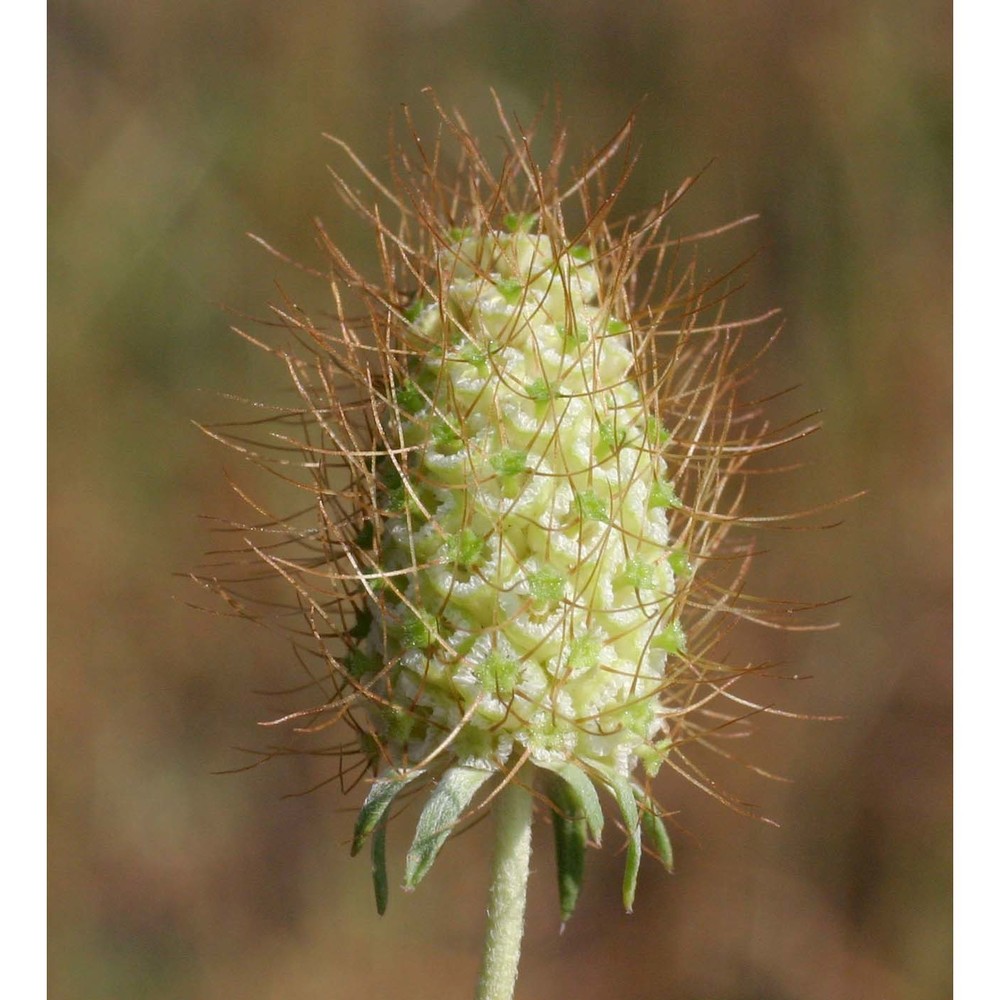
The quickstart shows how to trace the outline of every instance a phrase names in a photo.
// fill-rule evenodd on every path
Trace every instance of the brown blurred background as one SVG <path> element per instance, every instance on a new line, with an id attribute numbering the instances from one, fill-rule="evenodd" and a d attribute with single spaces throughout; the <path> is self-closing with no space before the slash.
<path id="1" fill-rule="evenodd" d="M 428 120 L 422 87 L 433 84 L 446 107 L 458 106 L 492 152 L 500 151 L 488 87 L 525 118 L 558 87 L 578 154 L 603 141 L 639 101 L 642 156 L 627 202 L 637 208 L 713 161 L 684 208 L 688 230 L 760 211 L 761 221 L 719 248 L 725 261 L 759 248 L 738 311 L 782 304 L 788 324 L 761 377 L 769 389 L 800 383 L 783 412 L 823 409 L 826 429 L 794 452 L 808 467 L 780 483 L 761 483 L 751 501 L 758 510 L 790 510 L 866 488 L 869 497 L 837 512 L 837 530 L 767 535 L 754 580 L 757 593 L 819 601 L 850 595 L 833 633 L 754 635 L 753 653 L 813 679 L 766 694 L 793 711 L 846 715 L 842 723 L 763 720 L 746 756 L 793 779 L 783 785 L 720 766 L 722 781 L 782 824 L 779 830 L 742 818 L 664 774 L 658 789 L 685 829 L 674 837 L 679 870 L 670 878 L 647 862 L 634 916 L 620 912 L 617 841 L 592 856 L 578 914 L 560 937 L 548 832 L 540 826 L 519 998 L 658 1000 L 936 1000 L 950 995 L 950 395 L 951 19 L 943 0 L 786 0 L 689 3 L 261 0 L 140 3 L 50 0 L 50 714 L 50 985 L 52 998 L 457 999 L 471 996 L 481 938 L 489 852 L 489 823 L 450 844 L 418 893 L 394 896 L 383 920 L 374 914 L 367 863 L 345 850 L 352 819 L 337 789 L 284 799 L 323 775 L 316 763 L 294 758 L 236 777 L 211 773 L 246 762 L 234 746 L 262 746 L 273 701 L 252 692 L 296 682 L 287 651 L 248 625 L 193 613 L 184 572 L 215 542 L 200 515 L 234 512 L 221 469 L 244 471 L 189 424 L 235 414 L 220 391 L 275 399 L 281 376 L 229 330 L 229 308 L 261 314 L 279 277 L 318 310 L 326 306 L 322 286 L 303 284 L 242 236 L 248 229 L 313 262 L 313 215 L 362 263 L 372 260 L 362 229 L 336 199 L 324 169 L 337 156 L 320 132 L 336 133 L 382 171 L 390 117 L 406 101 Z"/>

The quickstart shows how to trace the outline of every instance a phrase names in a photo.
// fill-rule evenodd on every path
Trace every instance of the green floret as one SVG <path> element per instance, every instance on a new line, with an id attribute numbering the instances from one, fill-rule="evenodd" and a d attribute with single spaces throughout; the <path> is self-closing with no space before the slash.
<path id="1" fill-rule="evenodd" d="M 693 568 L 690 562 L 687 550 L 683 548 L 675 548 L 670 554 L 668 558 L 669 564 L 677 577 L 687 578 L 693 575 Z"/>
<path id="2" fill-rule="evenodd" d="M 576 638 L 571 642 L 567 662 L 568 667 L 574 672 L 589 670 L 596 666 L 603 644 L 598 638 L 587 635 Z"/>
<path id="3" fill-rule="evenodd" d="M 598 428 L 599 438 L 601 443 L 608 452 L 616 452 L 625 442 L 626 433 L 624 428 L 616 426 L 615 421 L 601 421 Z"/>
<path id="4" fill-rule="evenodd" d="M 436 633 L 436 623 L 431 616 L 424 614 L 415 614 L 411 612 L 407 618 L 403 621 L 400 627 L 400 640 L 403 647 L 411 649 L 425 649 L 433 644 Z"/>
<path id="5" fill-rule="evenodd" d="M 348 672 L 354 679 L 359 680 L 367 676 L 376 674 L 383 668 L 383 659 L 374 655 L 370 655 L 359 649 L 353 649 L 347 654 L 344 664 Z"/>
<path id="6" fill-rule="evenodd" d="M 576 498 L 581 516 L 585 520 L 594 520 L 606 523 L 610 522 L 607 505 L 605 501 L 598 497 L 593 490 L 583 490 L 578 492 Z"/>
<path id="7" fill-rule="evenodd" d="M 651 448 L 657 448 L 666 445 L 669 441 L 671 436 L 658 418 L 654 417 L 649 417 L 646 422 L 645 429 L 645 437 L 646 445 Z"/>
<path id="8" fill-rule="evenodd" d="M 518 279 L 512 278 L 501 278 L 496 281 L 496 288 L 500 294 L 508 304 L 513 305 L 521 301 L 523 296 L 524 288 L 523 284 Z"/>
<path id="9" fill-rule="evenodd" d="M 643 560 L 634 559 L 628 561 L 622 573 L 618 578 L 619 583 L 639 589 L 649 589 L 653 587 L 654 581 L 654 567 Z"/>
<path id="10" fill-rule="evenodd" d="M 486 545 L 485 540 L 477 535 L 472 529 L 464 528 L 457 534 L 448 537 L 444 547 L 447 559 L 461 569 L 472 569 L 481 563 L 485 555 Z"/>
<path id="11" fill-rule="evenodd" d="M 390 513 L 402 513 L 407 509 L 408 495 L 406 488 L 402 486 L 388 490 L 386 507 Z"/>
<path id="12" fill-rule="evenodd" d="M 490 464 L 496 473 L 502 477 L 517 475 L 526 471 L 527 463 L 527 453 L 522 450 L 505 448 L 490 457 Z"/>
<path id="13" fill-rule="evenodd" d="M 521 232 L 526 233 L 531 233 L 537 223 L 538 217 L 538 213 L 509 213 L 504 218 L 504 225 L 507 231 L 511 233 Z"/>
<path id="14" fill-rule="evenodd" d="M 488 654 L 485 660 L 474 667 L 474 674 L 483 688 L 495 694 L 503 701 L 509 701 L 512 697 L 520 672 L 520 664 L 515 660 L 501 655 L 494 650 Z"/>
<path id="15" fill-rule="evenodd" d="M 679 621 L 675 621 L 670 623 L 656 636 L 650 642 L 651 647 L 664 650 L 670 654 L 686 652 L 686 637 Z"/>
<path id="16" fill-rule="evenodd" d="M 417 297 L 403 310 L 403 314 L 406 320 L 411 323 L 415 321 L 426 306 L 426 302 L 421 298 Z"/>
<path id="17" fill-rule="evenodd" d="M 528 397 L 538 402 L 548 402 L 552 395 L 552 390 L 548 383 L 542 378 L 537 378 L 525 387 Z"/>
<path id="18" fill-rule="evenodd" d="M 396 401 L 402 409 L 411 414 L 419 412 L 425 405 L 426 401 L 424 396 L 414 382 L 407 380 L 404 384 L 396 389 Z"/>
<path id="19" fill-rule="evenodd" d="M 649 503 L 650 508 L 675 508 L 680 506 L 680 501 L 674 489 L 672 483 L 657 480 L 653 483 L 650 494 Z"/>
<path id="20" fill-rule="evenodd" d="M 553 602 L 561 600 L 564 596 L 567 582 L 566 578 L 552 567 L 542 567 L 539 571 L 528 576 L 529 589 L 534 600 L 538 603 Z"/>
<path id="21" fill-rule="evenodd" d="M 465 342 L 457 355 L 459 360 L 475 366 L 480 375 L 485 375 L 487 366 L 488 354 L 485 350 L 478 345 L 472 342 Z"/>
<path id="22" fill-rule="evenodd" d="M 567 348 L 577 348 L 581 347 L 589 341 L 589 335 L 587 329 L 582 325 L 575 323 L 567 324 L 557 324 L 556 328 L 558 333 L 564 338 Z"/>
<path id="23" fill-rule="evenodd" d="M 381 714 L 386 734 L 391 741 L 406 742 L 409 738 L 412 732 L 416 721 L 411 712 L 397 705 L 388 705 L 383 708 Z"/>
<path id="24" fill-rule="evenodd" d="M 461 448 L 462 440 L 459 434 L 447 421 L 438 419 L 431 426 L 431 437 L 437 450 L 443 454 L 454 454 Z"/>

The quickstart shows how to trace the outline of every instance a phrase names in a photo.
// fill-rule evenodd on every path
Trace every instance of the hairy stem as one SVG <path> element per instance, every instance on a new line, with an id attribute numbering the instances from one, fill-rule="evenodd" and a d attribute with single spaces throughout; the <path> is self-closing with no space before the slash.
<path id="1" fill-rule="evenodd" d="M 496 836 L 493 872 L 487 915 L 487 929 L 482 967 L 475 1000 L 513 1000 L 523 933 L 529 866 L 533 799 L 529 786 L 512 782 L 498 797 L 495 808 Z"/>

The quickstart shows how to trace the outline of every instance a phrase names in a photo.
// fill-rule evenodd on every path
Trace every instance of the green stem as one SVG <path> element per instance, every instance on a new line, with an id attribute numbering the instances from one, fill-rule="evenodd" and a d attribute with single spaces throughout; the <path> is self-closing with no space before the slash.
<path id="1" fill-rule="evenodd" d="M 523 933 L 529 866 L 533 798 L 528 784 L 511 782 L 499 795 L 495 806 L 496 836 L 492 883 L 487 914 L 487 928 L 482 967 L 475 1000 L 513 1000 Z"/>

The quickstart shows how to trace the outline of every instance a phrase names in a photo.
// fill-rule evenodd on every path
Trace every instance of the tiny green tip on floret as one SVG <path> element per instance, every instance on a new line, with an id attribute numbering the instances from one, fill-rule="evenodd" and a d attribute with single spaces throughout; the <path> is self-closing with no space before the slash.
<path id="1" fill-rule="evenodd" d="M 378 673 L 382 665 L 379 658 L 360 649 L 351 649 L 346 656 L 345 665 L 351 677 L 357 680 L 361 680 L 367 676 L 373 675 Z"/>
<path id="2" fill-rule="evenodd" d="M 581 517 L 586 520 L 593 520 L 605 523 L 610 523 L 607 503 L 596 495 L 593 490 L 586 489 L 578 492 L 576 498 L 580 511 Z"/>
<path id="3" fill-rule="evenodd" d="M 413 381 L 408 380 L 396 390 L 396 399 L 399 405 L 407 412 L 411 414 L 417 413 L 426 405 L 424 395 Z"/>
<path id="4" fill-rule="evenodd" d="M 516 278 L 504 278 L 496 280 L 496 287 L 498 291 L 507 303 L 513 305 L 518 303 L 522 298 L 524 291 L 524 286 L 521 281 Z"/>
<path id="5" fill-rule="evenodd" d="M 453 454 L 462 448 L 463 440 L 461 434 L 446 420 L 439 419 L 433 422 L 431 430 L 431 437 L 437 449 L 446 454 Z"/>
<path id="6" fill-rule="evenodd" d="M 394 741 L 403 742 L 407 741 L 413 732 L 416 720 L 412 713 L 399 705 L 390 705 L 382 706 L 380 713 L 383 725 L 388 738 Z"/>
<path id="7" fill-rule="evenodd" d="M 538 213 L 508 213 L 504 218 L 504 226 L 507 231 L 511 233 L 531 233 L 534 229 L 538 220 Z"/>
<path id="8" fill-rule="evenodd" d="M 526 385 L 525 390 L 528 396 L 535 401 L 541 403 L 548 402 L 552 396 L 552 390 L 549 384 L 542 378 L 538 378 Z"/>
<path id="9" fill-rule="evenodd" d="M 482 561 L 486 548 L 486 542 L 471 529 L 463 527 L 457 535 L 449 536 L 445 543 L 446 554 L 449 561 L 461 569 L 472 569 Z"/>
<path id="10" fill-rule="evenodd" d="M 522 450 L 505 448 L 490 457 L 490 464 L 495 472 L 502 477 L 518 475 L 526 471 L 527 465 L 527 453 Z"/>
<path id="11" fill-rule="evenodd" d="M 493 692 L 503 701 L 509 701 L 513 695 L 520 671 L 520 665 L 516 660 L 502 655 L 492 650 L 483 661 L 474 667 L 475 675 L 485 689 Z"/>
<path id="12" fill-rule="evenodd" d="M 683 548 L 676 548 L 670 552 L 668 559 L 669 565 L 676 576 L 683 579 L 690 578 L 694 572 L 687 550 Z"/>
<path id="13" fill-rule="evenodd" d="M 458 355 L 459 360 L 475 366 L 478 371 L 482 374 L 486 373 L 488 357 L 488 352 L 475 343 L 468 342 L 462 345 Z"/>
<path id="14" fill-rule="evenodd" d="M 426 305 L 425 299 L 417 296 L 414 300 L 404 307 L 403 311 L 403 315 L 407 322 L 413 323 L 420 315 Z"/>
<path id="15" fill-rule="evenodd" d="M 651 647 L 664 650 L 668 653 L 686 653 L 686 637 L 680 622 L 674 621 L 669 623 L 656 635 L 650 641 Z"/>
<path id="16" fill-rule="evenodd" d="M 556 325 L 556 330 L 563 339 L 565 347 L 570 349 L 583 347 L 589 340 L 589 334 L 586 326 L 571 321 L 571 323 L 560 323 Z"/>
<path id="17" fill-rule="evenodd" d="M 421 612 L 408 614 L 403 621 L 400 630 L 400 639 L 404 648 L 425 649 L 431 645 L 435 638 L 436 632 L 436 624 L 430 615 Z"/>
<path id="18" fill-rule="evenodd" d="M 570 641 L 567 664 L 572 671 L 584 671 L 589 670 L 597 666 L 602 646 L 601 640 L 593 636 L 585 635 Z"/>
<path id="19" fill-rule="evenodd" d="M 681 503 L 672 483 L 659 480 L 655 480 L 652 486 L 650 494 L 649 505 L 652 508 L 672 508 L 679 507 Z"/>
<path id="20" fill-rule="evenodd" d="M 606 420 L 600 422 L 598 431 L 600 441 L 606 452 L 614 453 L 624 444 L 626 433 L 625 429 L 617 425 L 614 420 Z"/>
<path id="21" fill-rule="evenodd" d="M 658 448 L 668 444 L 671 438 L 670 432 L 665 428 L 661 420 L 658 417 L 652 416 L 646 420 L 646 443 L 649 448 Z"/>
<path id="22" fill-rule="evenodd" d="M 643 560 L 634 559 L 628 561 L 619 579 L 620 583 L 639 589 L 648 589 L 654 586 L 655 572 L 654 567 Z"/>
<path id="23" fill-rule="evenodd" d="M 535 601 L 541 603 L 559 601 L 564 597 L 567 583 L 566 577 L 551 567 L 544 567 L 529 576 L 528 580 L 530 592 Z"/>

